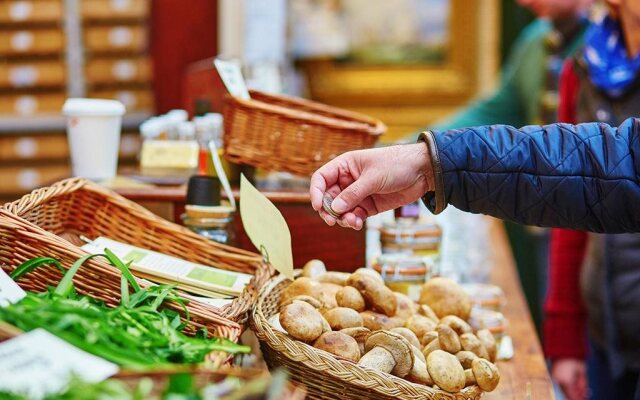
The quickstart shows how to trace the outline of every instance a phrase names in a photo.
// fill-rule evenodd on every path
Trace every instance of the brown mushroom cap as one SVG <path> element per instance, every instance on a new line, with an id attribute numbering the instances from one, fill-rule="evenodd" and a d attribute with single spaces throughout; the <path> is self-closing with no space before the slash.
<path id="1" fill-rule="evenodd" d="M 420 350 L 412 346 L 414 357 L 414 364 L 412 369 L 410 372 L 405 378 L 413 382 L 429 385 L 433 385 L 434 383 L 433 379 L 429 375 L 426 365 L 426 360 L 420 351 Z"/>
<path id="2" fill-rule="evenodd" d="M 382 330 L 390 330 L 393 328 L 402 326 L 404 322 L 402 319 L 394 317 L 387 317 L 386 315 L 378 313 L 371 311 L 365 311 L 360 313 L 363 319 L 363 326 L 373 331 Z"/>
<path id="3" fill-rule="evenodd" d="M 313 286 L 318 284 L 307 277 L 300 277 L 292 282 L 292 283 L 283 290 L 280 300 L 281 305 L 291 301 L 291 299 L 297 296 L 304 295 L 308 295 L 313 296 Z"/>
<path id="4" fill-rule="evenodd" d="M 319 275 L 324 274 L 327 270 L 323 261 L 315 259 L 310 260 L 303 266 L 301 276 L 304 277 L 308 277 L 312 279 L 316 279 Z"/>
<path id="5" fill-rule="evenodd" d="M 394 316 L 397 305 L 396 297 L 390 289 L 382 283 L 382 284 L 372 277 L 362 273 L 353 273 L 350 277 L 346 284 L 359 290 L 367 305 L 375 311 L 380 312 L 388 316 Z"/>
<path id="6" fill-rule="evenodd" d="M 442 350 L 436 350 L 427 356 L 427 369 L 431 377 L 440 388 L 448 392 L 454 393 L 462 390 L 465 386 L 465 372 L 455 356 Z"/>
<path id="7" fill-rule="evenodd" d="M 340 332 L 325 332 L 314 342 L 313 347 L 326 351 L 344 359 L 354 362 L 358 362 L 360 358 L 360 350 L 357 341 L 352 337 Z"/>
<path id="8" fill-rule="evenodd" d="M 422 345 L 425 346 L 432 342 L 434 340 L 438 339 L 438 333 L 435 331 L 429 331 L 431 332 L 427 332 L 420 340 Z"/>
<path id="9" fill-rule="evenodd" d="M 380 284 L 385 284 L 385 282 L 381 275 L 378 272 L 371 268 L 358 268 L 357 270 L 352 273 L 352 275 L 361 274 L 363 274 L 371 277 L 377 280 Z"/>
<path id="10" fill-rule="evenodd" d="M 333 271 L 329 271 L 317 276 L 316 280 L 319 282 L 336 284 L 340 286 L 345 286 L 348 278 L 349 278 L 350 274 L 346 272 Z"/>
<path id="11" fill-rule="evenodd" d="M 465 387 L 466 387 L 477 384 L 475 378 L 471 369 L 466 369 L 464 370 L 465 376 Z"/>
<path id="12" fill-rule="evenodd" d="M 336 293 L 336 297 L 337 305 L 341 307 L 347 307 L 357 311 L 361 312 L 365 310 L 365 300 L 357 289 L 353 287 L 349 286 L 344 286 Z"/>
<path id="13" fill-rule="evenodd" d="M 382 347 L 390 353 L 395 361 L 395 365 L 391 373 L 396 376 L 400 377 L 404 377 L 411 371 L 414 362 L 414 358 L 411 346 L 408 341 L 401 336 L 401 335 L 385 331 L 378 331 L 370 334 L 365 344 L 365 352 L 367 353 L 376 347 Z"/>
<path id="14" fill-rule="evenodd" d="M 418 338 L 422 338 L 426 334 L 431 331 L 435 330 L 436 326 L 435 322 L 428 318 L 418 314 L 412 316 L 405 322 L 405 326 L 414 332 Z"/>
<path id="15" fill-rule="evenodd" d="M 478 357 L 486 359 L 490 358 L 489 357 L 488 353 L 482 343 L 474 334 L 470 333 L 466 333 L 460 336 L 460 342 L 463 349 L 475 353 Z"/>
<path id="16" fill-rule="evenodd" d="M 457 352 L 456 356 L 463 367 L 463 368 L 467 369 L 471 368 L 472 362 L 475 359 L 479 357 L 474 353 L 470 351 L 464 350 Z"/>
<path id="17" fill-rule="evenodd" d="M 432 340 L 431 342 L 426 345 L 423 349 L 423 354 L 426 358 L 427 357 L 433 352 L 437 350 L 441 350 L 439 340 Z"/>
<path id="18" fill-rule="evenodd" d="M 324 319 L 318 310 L 306 302 L 298 301 L 294 301 L 282 309 L 279 319 L 280 323 L 290 336 L 295 339 L 307 342 L 311 342 L 315 340 L 323 333 L 324 327 L 323 323 Z"/>
<path id="19" fill-rule="evenodd" d="M 396 298 L 397 307 L 396 307 L 395 316 L 406 320 L 407 319 L 416 313 L 416 306 L 414 302 L 410 298 L 404 294 L 396 292 L 393 292 Z"/>
<path id="20" fill-rule="evenodd" d="M 363 324 L 363 320 L 359 313 L 351 308 L 341 307 L 337 307 L 332 309 L 324 311 L 324 316 L 333 330 L 340 330 L 346 328 L 357 327 L 361 327 Z"/>
<path id="21" fill-rule="evenodd" d="M 447 278 L 437 277 L 428 281 L 423 285 L 420 296 L 419 303 L 429 305 L 439 318 L 449 315 L 455 315 L 465 320 L 468 318 L 471 310 L 471 299 L 462 287 L 454 281 Z"/>
<path id="22" fill-rule="evenodd" d="M 439 318 L 438 317 L 433 310 L 429 306 L 425 304 L 420 304 L 417 308 L 418 313 L 430 319 L 437 323 L 439 322 Z"/>
<path id="23" fill-rule="evenodd" d="M 450 326 L 459 336 L 465 333 L 471 333 L 472 329 L 470 325 L 459 317 L 454 315 L 450 315 L 443 317 L 440 321 L 440 323 Z"/>
<path id="24" fill-rule="evenodd" d="M 436 331 L 438 334 L 441 349 L 448 352 L 452 354 L 458 353 L 461 349 L 461 345 L 460 340 L 458 335 L 450 326 L 443 324 L 437 324 Z"/>
<path id="25" fill-rule="evenodd" d="M 496 360 L 497 354 L 497 346 L 495 338 L 491 332 L 487 329 L 481 329 L 476 332 L 476 335 L 486 350 L 488 355 L 488 359 L 493 362 Z"/>
<path id="26" fill-rule="evenodd" d="M 393 328 L 389 331 L 399 334 L 409 341 L 410 344 L 418 348 L 422 348 L 420 342 L 414 332 L 407 328 L 403 327 L 395 327 L 397 328 Z"/>
<path id="27" fill-rule="evenodd" d="M 472 368 L 473 374 L 478 385 L 483 391 L 489 392 L 494 390 L 497 386 L 500 380 L 500 376 L 499 371 L 495 365 L 486 359 L 478 358 L 472 361 Z"/>
<path id="28" fill-rule="evenodd" d="M 370 330 L 364 327 L 354 327 L 352 328 L 346 328 L 339 331 L 343 333 L 354 338 L 356 341 L 358 343 L 361 355 L 364 355 L 365 351 L 364 345 L 368 336 L 371 332 Z"/>
<path id="29" fill-rule="evenodd" d="M 298 295 L 282 302 L 280 307 L 285 307 L 295 301 L 300 301 L 305 302 L 309 304 L 315 308 L 318 309 L 322 308 L 322 305 L 318 300 L 311 296 L 307 295 Z"/>

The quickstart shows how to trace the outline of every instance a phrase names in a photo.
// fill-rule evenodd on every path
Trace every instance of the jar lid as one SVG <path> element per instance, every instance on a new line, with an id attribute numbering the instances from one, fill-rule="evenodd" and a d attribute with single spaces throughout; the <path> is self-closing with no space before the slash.
<path id="1" fill-rule="evenodd" d="M 423 277 L 428 271 L 428 267 L 427 260 L 423 257 L 408 255 L 404 253 L 391 253 L 389 254 L 383 254 L 373 261 L 372 268 L 384 276 L 387 275 L 414 276 L 418 276 Z"/>

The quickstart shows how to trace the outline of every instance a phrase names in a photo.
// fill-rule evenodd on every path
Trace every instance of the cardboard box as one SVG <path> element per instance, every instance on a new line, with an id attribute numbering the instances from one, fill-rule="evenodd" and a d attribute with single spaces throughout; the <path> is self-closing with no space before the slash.
<path id="1" fill-rule="evenodd" d="M 148 33 L 146 27 L 139 25 L 120 25 L 116 26 L 100 26 L 86 27 L 84 36 L 85 40 L 85 47 L 87 51 L 93 54 L 116 53 L 139 53 L 143 52 L 147 49 L 148 39 Z"/>
<path id="2" fill-rule="evenodd" d="M 63 7 L 62 0 L 34 0 L 30 1 L 24 0 L 2 0 L 0 3 L 0 23 L 17 23 L 22 24 L 47 23 L 58 22 L 62 20 L 63 16 Z"/>
<path id="3" fill-rule="evenodd" d="M 64 51 L 65 45 L 65 39 L 62 29 L 26 29 L 22 30 L 12 30 L 0 31 L 0 53 L 4 56 L 25 56 L 56 55 L 60 54 Z"/>
<path id="4" fill-rule="evenodd" d="M 84 19 L 90 21 L 114 21 L 146 19 L 150 16 L 150 0 L 83 0 L 81 3 L 81 12 Z"/>
<path id="5" fill-rule="evenodd" d="M 152 79 L 152 74 L 151 61 L 146 57 L 137 57 L 133 58 L 118 58 L 114 59 L 94 58 L 87 61 L 86 66 L 86 80 L 89 85 L 103 85 L 129 83 L 150 83 Z"/>
<path id="6" fill-rule="evenodd" d="M 54 113 L 59 115 L 63 105 L 67 97 L 63 92 L 59 93 L 22 94 L 4 94 L 0 95 L 0 114 L 13 114 L 17 116 L 32 116 L 39 113 Z"/>
<path id="7" fill-rule="evenodd" d="M 0 88 L 10 88 L 14 89 L 27 88 L 35 88 L 64 87 L 65 83 L 65 67 L 61 62 L 55 61 L 34 61 L 32 62 L 12 62 L 0 63 Z"/>

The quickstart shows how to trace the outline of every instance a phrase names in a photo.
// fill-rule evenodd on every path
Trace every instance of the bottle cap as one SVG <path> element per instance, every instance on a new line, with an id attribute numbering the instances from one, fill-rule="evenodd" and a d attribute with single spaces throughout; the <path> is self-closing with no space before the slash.
<path id="1" fill-rule="evenodd" d="M 190 176 L 188 183 L 186 199 L 186 205 L 213 206 L 219 206 L 221 201 L 220 198 L 220 180 L 216 177 L 201 175 Z"/>

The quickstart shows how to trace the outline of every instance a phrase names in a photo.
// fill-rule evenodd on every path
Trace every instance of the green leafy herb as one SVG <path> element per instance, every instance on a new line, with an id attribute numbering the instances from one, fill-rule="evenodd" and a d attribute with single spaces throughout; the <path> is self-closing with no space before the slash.
<path id="1" fill-rule="evenodd" d="M 251 349 L 223 338 L 207 338 L 206 330 L 200 330 L 194 338 L 180 332 L 186 325 L 175 310 L 160 307 L 167 302 L 172 302 L 180 305 L 188 318 L 187 300 L 183 299 L 172 285 L 162 285 L 140 288 L 128 267 L 109 250 L 105 248 L 105 254 L 87 255 L 77 260 L 65 273 L 57 287 L 42 293 L 30 293 L 18 303 L 0 309 L 0 319 L 26 331 L 43 328 L 81 349 L 125 367 L 139 369 L 175 363 L 195 364 L 203 362 L 207 354 L 213 351 L 221 351 L 231 353 L 246 353 Z M 73 285 L 73 277 L 86 261 L 96 257 L 104 257 L 121 272 L 121 305 L 110 309 L 102 302 L 77 293 Z M 39 257 L 28 261 L 18 267 L 11 276 L 16 280 L 42 265 L 54 265 L 64 271 L 59 261 L 48 257 Z M 129 284 L 133 289 L 133 293 L 129 294 Z"/>

